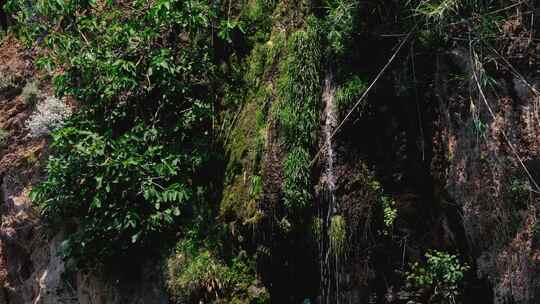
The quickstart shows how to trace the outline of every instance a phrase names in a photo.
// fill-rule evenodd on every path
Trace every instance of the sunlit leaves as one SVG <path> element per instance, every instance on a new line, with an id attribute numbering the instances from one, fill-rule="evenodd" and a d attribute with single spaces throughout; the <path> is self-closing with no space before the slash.
<path id="1" fill-rule="evenodd" d="M 79 102 L 78 111 L 63 128 L 53 134 L 52 153 L 47 168 L 48 178 L 32 192 L 32 198 L 38 203 L 45 218 L 64 227 L 69 227 L 65 257 L 75 260 L 81 267 L 121 255 L 131 248 L 150 246 L 166 233 L 179 227 L 190 218 L 181 216 L 200 200 L 202 187 L 196 184 L 196 176 L 208 157 L 209 134 L 208 122 L 211 117 L 211 81 L 214 69 L 208 43 L 212 36 L 212 23 L 216 15 L 212 6 L 206 1 L 161 0 L 150 3 L 146 1 L 133 1 L 130 6 L 100 1 L 39 1 L 29 8 L 24 1 L 12 0 L 9 4 L 22 23 L 20 34 L 31 44 L 39 44 L 43 51 L 38 65 L 51 73 L 57 94 L 75 97 Z"/>

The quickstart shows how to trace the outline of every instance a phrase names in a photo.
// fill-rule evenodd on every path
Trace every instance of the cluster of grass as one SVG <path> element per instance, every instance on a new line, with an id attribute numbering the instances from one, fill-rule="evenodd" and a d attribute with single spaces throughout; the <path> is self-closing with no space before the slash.
<path id="1" fill-rule="evenodd" d="M 335 95 L 335 102 L 338 113 L 340 117 L 342 117 L 347 114 L 349 110 L 353 107 L 367 88 L 367 82 L 356 75 L 354 75 L 344 83 L 336 90 Z M 358 115 L 362 113 L 365 107 L 365 101 L 361 106 L 357 108 Z"/>
<path id="2" fill-rule="evenodd" d="M 498 1 L 488 1 L 466 0 L 462 1 L 454 0 L 428 1 L 428 0 L 405 1 L 405 11 L 408 16 L 414 17 L 415 23 L 418 29 L 418 34 L 419 41 L 429 46 L 441 47 L 449 44 L 457 39 L 470 40 L 472 44 L 475 48 L 483 48 L 487 45 L 491 44 L 495 44 L 505 35 L 501 35 L 502 24 L 508 17 L 512 15 L 516 4 L 511 1 L 504 0 Z M 522 5 L 527 5 L 525 1 Z"/>
<path id="3" fill-rule="evenodd" d="M 330 55 L 335 56 L 342 56 L 350 49 L 349 44 L 355 29 L 355 25 L 357 17 L 358 1 L 354 0 L 325 0 L 327 15 L 325 16 L 324 23 L 326 38 L 329 47 Z"/>
<path id="4" fill-rule="evenodd" d="M 281 66 L 281 73 L 278 83 L 278 93 L 277 116 L 287 152 L 286 158 L 284 162 L 284 176 L 283 187 L 285 206 L 294 209 L 301 209 L 309 205 L 311 199 L 310 168 L 311 149 L 317 141 L 321 93 L 321 71 L 322 67 L 321 36 L 317 20 L 310 18 L 306 29 L 298 31 L 291 35 L 287 48 L 287 56 Z"/>
<path id="5" fill-rule="evenodd" d="M 294 147 L 288 154 L 286 159 L 285 159 L 283 168 L 285 175 L 282 187 L 284 196 L 284 205 L 292 212 L 308 207 L 311 201 L 310 184 L 310 173 L 311 171 L 309 166 L 310 160 L 310 155 L 303 147 Z"/>

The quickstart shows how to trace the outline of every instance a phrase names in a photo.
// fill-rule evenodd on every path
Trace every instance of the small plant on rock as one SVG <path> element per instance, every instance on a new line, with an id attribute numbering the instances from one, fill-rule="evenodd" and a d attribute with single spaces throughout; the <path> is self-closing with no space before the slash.
<path id="1" fill-rule="evenodd" d="M 7 143 L 8 138 L 9 134 L 9 132 L 5 130 L 0 128 L 0 148 L 4 148 Z"/>
<path id="2" fill-rule="evenodd" d="M 3 93 L 10 90 L 16 87 L 15 81 L 13 75 L 4 72 L 0 72 L 0 93 Z"/>
<path id="3" fill-rule="evenodd" d="M 398 212 L 397 208 L 395 206 L 396 204 L 394 200 L 389 197 L 385 196 L 382 196 L 381 199 L 383 210 L 384 229 L 383 234 L 388 235 L 392 234 L 392 232 L 395 220 L 397 218 Z"/>
<path id="4" fill-rule="evenodd" d="M 21 95 L 23 100 L 26 105 L 32 106 L 36 103 L 38 99 L 40 94 L 39 83 L 36 80 L 27 82 L 22 91 Z"/>

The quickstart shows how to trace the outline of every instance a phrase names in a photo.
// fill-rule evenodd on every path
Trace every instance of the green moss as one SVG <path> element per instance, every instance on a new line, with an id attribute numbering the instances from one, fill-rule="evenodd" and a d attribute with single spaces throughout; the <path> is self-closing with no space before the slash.
<path id="1" fill-rule="evenodd" d="M 256 146 L 255 139 L 257 135 L 257 124 L 256 115 L 258 107 L 256 103 L 252 101 L 245 106 L 240 115 L 237 123 L 230 136 L 229 142 L 226 147 L 226 151 L 228 156 L 228 161 L 226 169 L 226 181 L 221 207 L 221 215 L 228 218 L 239 219 L 245 220 L 253 217 L 256 213 L 256 205 L 251 198 L 250 193 L 250 183 L 254 170 L 253 166 L 256 153 Z"/>
<path id="2" fill-rule="evenodd" d="M 226 170 L 226 182 L 221 207 L 221 212 L 222 217 L 228 218 L 233 221 L 239 220 L 243 223 L 248 223 L 255 224 L 260 217 L 257 207 L 257 201 L 262 190 L 262 181 L 258 175 L 260 159 L 264 148 L 264 143 L 260 143 L 260 131 L 257 125 L 257 119 L 258 107 L 255 102 L 250 102 L 241 113 L 238 124 L 234 129 L 229 143 L 226 148 L 228 156 L 228 162 Z"/>
<path id="3" fill-rule="evenodd" d="M 267 48 L 266 44 L 257 44 L 254 48 L 248 60 L 248 70 L 246 74 L 246 79 L 251 83 L 257 87 L 262 78 L 264 71 L 266 60 L 267 52 Z"/>
<path id="4" fill-rule="evenodd" d="M 311 7 L 312 1 L 308 0 L 301 0 L 299 1 L 279 1 L 272 15 L 272 21 L 275 27 L 286 29 L 289 31 L 293 31 L 296 29 L 302 28 L 306 26 L 306 16 L 311 13 L 312 8 Z"/>
<path id="5" fill-rule="evenodd" d="M 256 224 L 261 215 L 257 208 L 257 202 L 262 191 L 262 183 L 260 179 L 260 165 L 266 146 L 267 122 L 267 108 L 272 98 L 272 84 L 264 80 L 264 72 L 266 68 L 264 56 L 266 50 L 262 47 L 256 47 L 248 59 L 249 66 L 247 80 L 248 85 L 255 84 L 253 89 L 248 89 L 245 99 L 245 103 L 232 130 L 225 148 L 228 155 L 225 185 L 221 207 L 221 216 L 231 221 L 239 221 L 244 224 Z"/>
<path id="6" fill-rule="evenodd" d="M 256 87 L 262 86 L 258 89 L 265 88 L 263 82 L 267 80 L 272 75 L 270 75 L 276 65 L 277 61 L 285 46 L 285 40 L 283 32 L 277 32 L 272 34 L 269 40 L 263 43 L 256 44 L 247 60 L 247 66 L 248 66 L 245 78 L 248 83 Z"/>
<path id="7" fill-rule="evenodd" d="M 238 221 L 244 224 L 255 224 L 261 219 L 261 214 L 256 205 L 262 192 L 262 185 L 260 168 L 262 159 L 267 145 L 267 136 L 269 108 L 275 98 L 274 79 L 280 56 L 284 53 L 285 39 L 283 33 L 276 29 L 271 34 L 268 41 L 255 43 L 251 53 L 245 60 L 245 74 L 243 78 L 243 87 L 239 88 L 245 94 L 240 100 L 244 105 L 233 126 L 225 147 L 227 154 L 226 179 L 221 206 L 221 216 L 231 221 Z M 244 12 L 250 18 L 258 19 L 259 10 L 264 1 L 250 1 L 251 8 Z M 231 112 L 228 116 L 230 124 L 236 114 Z"/>
<path id="8" fill-rule="evenodd" d="M 276 33 L 272 33 L 271 39 L 267 41 L 266 45 L 267 47 L 268 53 L 266 57 L 266 66 L 269 67 L 273 67 L 277 61 L 278 58 L 282 51 L 285 46 L 285 36 L 284 32 L 274 32 Z"/>

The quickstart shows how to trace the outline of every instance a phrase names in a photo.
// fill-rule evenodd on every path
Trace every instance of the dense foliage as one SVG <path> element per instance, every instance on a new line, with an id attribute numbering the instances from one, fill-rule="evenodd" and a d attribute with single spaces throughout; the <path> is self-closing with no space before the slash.
<path id="1" fill-rule="evenodd" d="M 17 29 L 28 44 L 37 44 L 45 49 L 38 63 L 52 74 L 57 94 L 76 98 L 78 110 L 53 137 L 52 154 L 47 167 L 48 179 L 33 190 L 33 198 L 41 205 L 44 216 L 52 222 L 71 223 L 64 254 L 82 264 L 93 261 L 104 261 L 135 248 L 147 246 L 159 241 L 161 234 L 179 225 L 180 214 L 184 223 L 190 219 L 184 214 L 203 200 L 205 190 L 196 178 L 209 156 L 211 106 L 213 102 L 210 83 L 214 73 L 210 44 L 213 40 L 212 31 L 217 9 L 205 1 L 136 1 L 126 4 L 109 1 L 38 1 L 31 5 L 24 1 L 12 0 L 9 5 L 20 25 Z"/>

